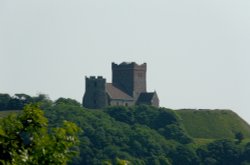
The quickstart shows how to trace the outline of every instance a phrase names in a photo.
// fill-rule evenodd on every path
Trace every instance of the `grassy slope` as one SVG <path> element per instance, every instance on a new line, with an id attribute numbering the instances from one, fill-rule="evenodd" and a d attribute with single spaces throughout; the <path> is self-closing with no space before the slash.
<path id="1" fill-rule="evenodd" d="M 16 113 L 21 111 L 19 110 L 8 110 L 4 111 L 0 111 L 0 118 L 5 117 L 12 113 Z"/>
<path id="2" fill-rule="evenodd" d="M 185 128 L 190 135 L 195 138 L 215 139 L 220 138 L 234 138 L 235 133 L 238 132 L 242 132 L 246 138 L 250 138 L 250 126 L 234 112 L 229 110 L 198 110 L 184 109 L 182 110 L 177 110 L 176 112 L 181 118 Z"/>

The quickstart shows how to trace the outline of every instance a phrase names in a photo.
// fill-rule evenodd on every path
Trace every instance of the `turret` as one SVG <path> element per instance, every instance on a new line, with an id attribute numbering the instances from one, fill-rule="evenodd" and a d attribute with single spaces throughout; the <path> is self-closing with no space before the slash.
<path id="1" fill-rule="evenodd" d="M 102 76 L 98 76 L 97 78 L 94 76 L 89 77 L 91 78 L 85 77 L 85 83 L 86 81 L 85 88 L 85 93 L 83 99 L 83 106 L 87 108 L 99 108 L 104 107 L 108 105 L 107 101 L 106 88 L 106 78 L 105 80 Z"/>

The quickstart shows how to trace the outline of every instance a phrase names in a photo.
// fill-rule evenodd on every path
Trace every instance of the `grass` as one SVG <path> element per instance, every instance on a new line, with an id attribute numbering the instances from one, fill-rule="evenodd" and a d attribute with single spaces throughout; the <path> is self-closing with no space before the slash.
<path id="1" fill-rule="evenodd" d="M 242 147 L 246 146 L 247 143 L 250 143 L 250 138 L 245 138 L 245 140 L 244 138 L 240 144 Z"/>
<path id="2" fill-rule="evenodd" d="M 194 142 L 198 147 L 204 145 L 208 144 L 216 140 L 217 139 L 210 139 L 198 138 L 194 138 Z"/>
<path id="3" fill-rule="evenodd" d="M 7 116 L 12 113 L 18 113 L 21 111 L 19 110 L 7 110 L 5 111 L 0 111 L 0 118 L 2 118 Z"/>
<path id="4" fill-rule="evenodd" d="M 236 132 L 242 132 L 245 138 L 250 138 L 250 126 L 234 112 L 230 110 L 200 110 L 184 109 L 182 110 L 177 110 L 176 113 L 180 116 L 181 120 L 182 121 L 185 128 L 190 135 L 191 136 L 195 138 L 206 139 L 213 139 L 230 138 L 234 138 Z"/>

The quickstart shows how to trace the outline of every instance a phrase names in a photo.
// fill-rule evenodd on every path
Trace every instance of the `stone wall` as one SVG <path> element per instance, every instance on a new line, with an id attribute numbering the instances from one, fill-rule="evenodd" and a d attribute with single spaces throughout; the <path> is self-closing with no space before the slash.
<path id="1" fill-rule="evenodd" d="M 107 106 L 108 104 L 107 96 L 105 87 L 106 81 L 106 79 L 105 79 L 100 76 L 96 77 L 92 76 L 89 78 L 85 78 L 86 83 L 86 87 L 85 92 L 83 99 L 83 106 L 87 108 L 92 108 L 96 109 L 97 108 L 101 108 Z"/>
<path id="2" fill-rule="evenodd" d="M 109 102 L 110 106 L 130 106 L 134 105 L 134 101 L 122 100 L 117 100 L 119 99 L 115 100 L 117 99 L 114 99 L 110 100 L 110 104 Z"/>
<path id="3" fill-rule="evenodd" d="M 139 65 L 133 62 L 134 63 L 124 63 L 118 64 L 112 63 L 112 84 L 126 93 L 131 96 L 136 98 L 141 92 L 146 92 L 146 63 Z"/>

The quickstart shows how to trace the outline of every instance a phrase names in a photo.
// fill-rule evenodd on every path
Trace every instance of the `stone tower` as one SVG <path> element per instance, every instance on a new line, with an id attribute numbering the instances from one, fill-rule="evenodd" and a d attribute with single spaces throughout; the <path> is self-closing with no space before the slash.
<path id="1" fill-rule="evenodd" d="M 96 109 L 96 108 L 100 108 L 104 107 L 108 105 L 106 91 L 106 78 L 105 80 L 102 76 L 98 76 L 97 78 L 94 76 L 89 77 L 91 78 L 86 77 L 85 79 L 86 85 L 85 93 L 83 99 L 83 105 L 85 105 L 85 107 Z"/>
<path id="2" fill-rule="evenodd" d="M 142 92 L 146 92 L 146 63 L 139 65 L 134 62 L 130 63 L 126 63 L 124 62 L 120 64 L 118 64 L 112 63 L 112 84 L 116 87 L 120 89 L 132 97 L 136 99 Z"/>

